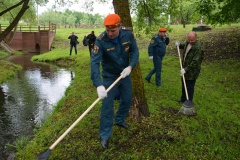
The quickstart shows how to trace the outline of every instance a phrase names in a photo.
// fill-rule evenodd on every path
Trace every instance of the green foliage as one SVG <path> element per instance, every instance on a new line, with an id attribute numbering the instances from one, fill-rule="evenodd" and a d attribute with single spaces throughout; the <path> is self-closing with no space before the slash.
<path id="1" fill-rule="evenodd" d="M 239 118 L 240 89 L 239 68 L 240 66 L 239 59 L 225 59 L 212 62 L 207 59 L 203 63 L 201 73 L 196 83 L 194 102 L 197 112 L 196 116 L 188 117 L 184 115 L 177 114 L 181 106 L 175 100 L 180 99 L 181 89 L 181 85 L 179 73 L 179 62 L 174 44 L 176 39 L 184 42 L 186 33 L 192 28 L 189 26 L 184 29 L 180 26 L 172 26 L 173 30 L 169 35 L 171 42 L 167 49 L 168 55 L 164 57 L 162 76 L 163 86 L 157 89 L 154 83 L 154 76 L 150 84 L 144 81 L 145 93 L 151 114 L 151 117 L 146 118 L 142 117 L 142 124 L 133 119 L 127 118 L 127 122 L 132 126 L 128 131 L 114 126 L 112 135 L 110 141 L 110 148 L 104 152 L 99 143 L 99 137 L 98 133 L 99 125 L 99 117 L 101 103 L 97 104 L 82 120 L 54 149 L 51 153 L 49 159 L 136 159 L 237 159 L 239 156 L 239 147 L 240 141 L 238 128 L 240 127 Z M 36 131 L 35 138 L 22 150 L 18 150 L 16 159 L 35 159 L 39 154 L 50 146 L 97 98 L 96 88 L 92 84 L 89 73 L 90 71 L 90 62 L 88 49 L 79 45 L 81 50 L 77 56 L 68 56 L 68 45 L 62 45 L 69 42 L 65 36 L 73 30 L 69 29 L 62 29 L 57 32 L 57 40 L 55 50 L 48 53 L 37 56 L 39 61 L 51 61 L 56 63 L 60 60 L 71 61 L 75 63 L 69 63 L 74 70 L 76 76 L 67 90 L 65 96 L 58 105 L 43 127 Z M 145 77 L 149 71 L 153 66 L 152 62 L 148 60 L 148 56 L 146 46 L 150 37 L 144 34 L 141 38 L 137 39 L 140 50 L 140 60 L 142 76 Z M 202 41 L 208 41 L 210 32 L 216 36 L 212 48 L 217 47 L 218 42 L 227 41 L 222 36 L 214 33 L 219 32 L 225 33 L 223 29 L 232 30 L 238 35 L 234 28 L 225 26 L 211 31 L 197 34 Z M 92 29 L 81 30 L 81 32 L 75 31 L 78 35 L 90 33 Z M 117 110 L 118 103 L 116 100 L 115 106 Z M 96 31 L 98 35 L 103 29 Z M 220 54 L 224 53 L 216 48 Z M 236 49 L 235 50 L 228 54 L 234 53 Z"/>
<path id="2" fill-rule="evenodd" d="M 169 1 L 168 13 L 171 15 L 171 24 L 190 24 L 199 23 L 199 21 L 202 17 L 202 16 L 197 9 L 196 0 L 173 0 Z"/>
<path id="3" fill-rule="evenodd" d="M 137 26 L 138 31 L 143 30 L 145 30 L 145 33 L 149 33 L 149 30 L 153 30 L 160 27 L 167 27 L 170 23 L 173 24 L 188 24 L 193 23 L 191 24 L 198 22 L 202 17 L 197 10 L 196 1 L 197 0 L 191 1 L 193 0 L 163 0 L 160 4 L 158 0 L 140 1 L 131 0 L 130 2 L 132 11 L 136 14 L 136 19 L 134 16 L 133 20 L 134 26 Z"/>
<path id="4" fill-rule="evenodd" d="M 240 1 L 234 0 L 198 0 L 198 9 L 202 15 L 206 16 L 207 20 L 207 23 L 214 24 L 226 24 L 235 23 L 239 21 L 240 16 L 240 11 L 239 9 L 240 5 Z"/>
<path id="5" fill-rule="evenodd" d="M 158 0 L 138 1 L 134 0 L 130 0 L 130 4 L 132 12 L 136 15 L 135 23 L 138 27 L 138 29 L 146 29 L 146 26 L 164 26 L 168 23 L 167 19 L 167 15 L 171 15 L 171 24 L 181 24 L 200 23 L 200 21 L 203 17 L 203 23 L 210 24 L 225 24 L 236 23 L 240 21 L 239 14 L 240 16 L 240 1 L 228 0 L 162 0 L 160 4 Z"/>
<path id="6" fill-rule="evenodd" d="M 158 0 L 144 1 L 140 1 L 130 0 L 131 4 L 130 5 L 133 11 L 136 15 L 136 19 L 134 19 L 133 23 L 139 30 L 146 29 L 146 32 L 148 32 L 147 29 L 148 25 L 150 27 L 158 26 L 163 26 L 167 25 L 168 21 L 167 22 L 167 17 L 166 12 L 167 14 L 167 8 L 168 2 L 166 1 L 162 1 L 162 3 L 159 3 Z M 159 5 L 156 5 L 157 4 Z"/>
<path id="7" fill-rule="evenodd" d="M 23 20 L 30 25 L 31 24 L 37 23 L 36 22 L 36 16 L 35 3 L 34 1 L 30 1 L 29 3 L 29 7 L 25 13 L 22 17 L 21 19 Z M 13 9 L 1 16 L 2 19 L 6 21 L 9 21 L 10 24 L 19 12 L 22 6 L 21 5 Z M 8 8 L 12 7 L 12 6 L 17 4 L 18 3 L 20 2 L 17 0 L 5 0 L 1 3 L 0 4 L 0 13 Z"/>
<path id="8" fill-rule="evenodd" d="M 51 9 L 50 10 L 43 12 L 39 17 L 40 24 L 48 24 L 49 22 L 52 23 L 59 25 L 65 25 L 73 26 L 79 24 L 92 24 L 90 25 L 99 24 L 103 24 L 103 18 L 98 14 L 93 15 L 88 13 L 79 12 L 75 11 L 72 11 L 68 9 L 63 12 L 53 11 L 55 10 Z"/>
<path id="9" fill-rule="evenodd" d="M 60 25 L 68 25 L 73 26 L 77 24 L 92 24 L 90 25 L 98 24 L 102 24 L 103 22 L 103 18 L 98 14 L 92 15 L 92 14 L 80 12 L 72 11 L 68 9 L 64 12 L 60 12 L 56 11 L 58 7 L 54 5 L 52 8 L 45 12 L 40 15 L 39 16 L 39 21 L 37 18 L 37 5 L 43 5 L 47 3 L 49 1 L 41 0 L 37 0 L 35 4 L 35 1 L 30 1 L 29 4 L 29 8 L 21 18 L 22 22 L 24 21 L 27 25 L 36 25 L 38 21 L 41 25 L 47 25 L 50 23 L 48 22 Z M 18 6 L 18 7 L 6 13 L 2 16 L 1 15 L 1 20 L 6 21 L 9 23 L 13 22 L 12 21 L 19 12 L 22 6 Z M 4 1 L 4 3 L 0 3 L 0 13 L 6 9 L 18 3 L 20 1 L 13 0 L 11 1 Z M 63 1 L 56 1 L 58 5 L 62 6 L 66 5 L 70 5 L 76 2 L 74 0 L 70 1 L 66 1 L 62 0 Z"/>

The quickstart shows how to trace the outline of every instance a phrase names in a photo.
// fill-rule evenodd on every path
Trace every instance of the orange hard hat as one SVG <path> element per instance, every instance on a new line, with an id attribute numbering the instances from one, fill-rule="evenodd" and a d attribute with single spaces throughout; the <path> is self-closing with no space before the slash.
<path id="1" fill-rule="evenodd" d="M 121 19 L 118 14 L 109 14 L 104 20 L 104 25 L 107 27 L 111 28 L 115 28 L 119 26 L 121 22 Z"/>
<path id="2" fill-rule="evenodd" d="M 165 28 L 159 28 L 159 32 L 167 32 L 167 29 Z"/>

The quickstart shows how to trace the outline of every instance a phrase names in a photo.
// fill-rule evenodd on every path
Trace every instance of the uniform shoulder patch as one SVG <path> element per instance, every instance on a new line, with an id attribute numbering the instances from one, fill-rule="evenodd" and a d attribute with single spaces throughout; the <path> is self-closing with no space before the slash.
<path id="1" fill-rule="evenodd" d="M 153 44 L 154 42 L 153 38 L 150 43 Z"/>
<path id="2" fill-rule="evenodd" d="M 101 41 L 105 34 L 103 32 L 97 39 Z"/>
<path id="3" fill-rule="evenodd" d="M 98 53 L 99 48 L 96 44 L 94 47 L 93 53 L 96 54 Z"/>

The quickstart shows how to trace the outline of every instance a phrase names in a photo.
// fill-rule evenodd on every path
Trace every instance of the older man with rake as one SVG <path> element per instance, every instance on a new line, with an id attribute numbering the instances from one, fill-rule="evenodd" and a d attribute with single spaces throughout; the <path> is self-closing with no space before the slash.
<path id="1" fill-rule="evenodd" d="M 184 45 L 177 41 L 175 44 L 177 46 L 179 57 L 181 69 L 180 71 L 182 78 L 182 94 L 180 100 L 178 100 L 179 103 L 183 103 L 183 105 L 179 111 L 181 113 L 188 115 L 193 115 L 196 113 L 193 102 L 194 90 L 195 84 L 198 77 L 200 73 L 201 67 L 201 62 L 202 64 L 204 54 L 203 53 L 200 42 L 198 41 L 197 40 L 197 36 L 196 32 L 191 32 L 187 34 L 187 41 Z M 180 53 L 179 48 L 184 50 L 180 56 Z"/>

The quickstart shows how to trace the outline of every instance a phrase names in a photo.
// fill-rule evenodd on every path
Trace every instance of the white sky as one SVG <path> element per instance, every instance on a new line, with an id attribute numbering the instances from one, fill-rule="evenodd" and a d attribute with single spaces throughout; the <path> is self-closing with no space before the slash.
<path id="1" fill-rule="evenodd" d="M 93 11 L 90 11 L 85 8 L 84 7 L 82 4 L 75 4 L 70 7 L 69 6 L 67 7 L 62 7 L 57 9 L 57 11 L 63 11 L 67 8 L 71 10 L 82 12 L 90 13 L 93 14 L 97 14 L 97 13 L 103 16 L 105 16 L 109 14 L 110 13 L 114 13 L 113 4 L 112 6 L 112 1 L 108 1 L 103 4 L 102 3 L 94 2 L 93 7 Z M 52 8 L 52 6 L 54 3 L 54 1 L 52 1 L 47 4 L 48 5 L 42 6 L 38 6 L 38 13 L 40 14 L 47 10 Z"/>

